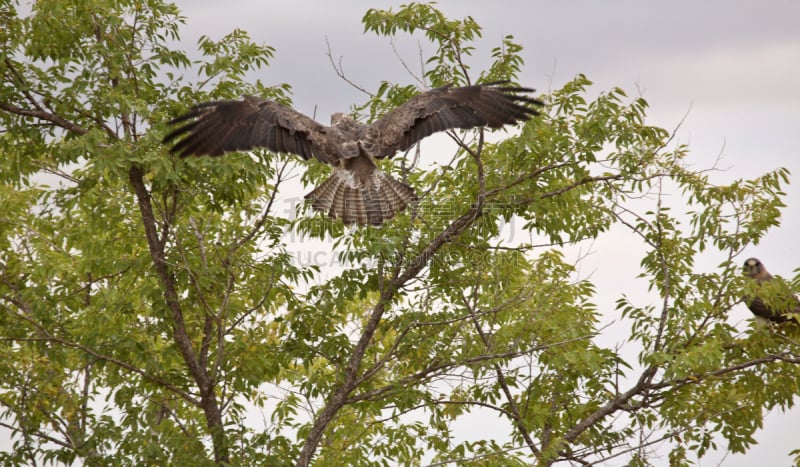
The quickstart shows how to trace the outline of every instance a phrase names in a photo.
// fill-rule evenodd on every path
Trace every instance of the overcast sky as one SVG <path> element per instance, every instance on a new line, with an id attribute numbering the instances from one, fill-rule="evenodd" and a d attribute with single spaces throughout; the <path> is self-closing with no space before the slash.
<path id="1" fill-rule="evenodd" d="M 594 81 L 597 92 L 619 85 L 634 97 L 640 93 L 650 103 L 649 122 L 671 130 L 689 112 L 677 136 L 691 147 L 690 162 L 698 168 L 709 168 L 721 153 L 724 172 L 711 173 L 712 181 L 722 184 L 736 178 L 753 176 L 783 166 L 793 172 L 781 228 L 771 231 L 760 245 L 751 247 L 746 256 L 759 256 L 774 274 L 789 276 L 800 266 L 797 246 L 800 235 L 800 166 L 796 146 L 800 125 L 800 1 L 739 1 L 735 2 L 674 0 L 661 2 L 621 1 L 459 1 L 441 2 L 438 6 L 451 20 L 471 15 L 483 28 L 483 38 L 476 43 L 476 59 L 470 63 L 476 73 L 487 65 L 489 52 L 509 33 L 525 47 L 521 83 L 541 90 L 556 89 L 581 72 Z M 261 0 L 195 1 L 178 1 L 188 21 L 182 32 L 185 48 L 192 48 L 200 34 L 216 39 L 236 28 L 247 30 L 253 39 L 277 48 L 272 65 L 257 75 L 265 84 L 290 83 L 296 107 L 326 123 L 330 114 L 364 101 L 365 97 L 336 76 L 327 58 L 327 43 L 351 80 L 373 92 L 382 80 L 409 83 L 414 81 L 402 67 L 388 39 L 364 34 L 361 19 L 368 8 L 397 8 L 401 2 L 311 1 L 270 2 Z M 790 465 L 789 450 L 800 448 L 800 412 L 770 415 L 758 439 L 762 442 L 745 456 L 725 456 L 721 466 Z M 637 274 L 640 256 L 628 253 L 624 239 L 593 244 L 594 254 L 588 260 L 601 291 L 611 269 L 626 271 L 624 280 Z M 403 58 L 418 69 L 417 48 L 422 44 L 422 36 L 400 36 L 394 43 Z M 704 458 L 699 465 L 719 465 L 722 454 Z M 742 321 L 751 318 L 744 306 L 734 312 Z"/>

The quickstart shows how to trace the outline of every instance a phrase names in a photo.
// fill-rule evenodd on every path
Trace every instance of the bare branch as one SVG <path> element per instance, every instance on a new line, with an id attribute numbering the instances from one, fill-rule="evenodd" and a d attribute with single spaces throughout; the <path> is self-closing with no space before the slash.
<path id="1" fill-rule="evenodd" d="M 353 88 L 358 90 L 372 98 L 376 96 L 365 89 L 363 86 L 357 84 L 349 79 L 345 73 L 343 69 L 342 58 L 339 58 L 338 62 L 334 61 L 332 53 L 330 44 L 326 35 L 325 39 L 327 48 L 327 55 L 332 66 L 337 76 L 343 80 Z"/>

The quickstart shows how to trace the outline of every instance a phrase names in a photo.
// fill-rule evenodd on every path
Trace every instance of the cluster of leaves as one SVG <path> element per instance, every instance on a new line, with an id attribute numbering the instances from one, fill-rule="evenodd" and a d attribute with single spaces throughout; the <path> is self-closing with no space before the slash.
<path id="1" fill-rule="evenodd" d="M 198 63 L 171 47 L 183 20 L 173 5 L 129 0 L 40 0 L 26 16 L 5 0 L 0 28 L 0 152 L 0 426 L 12 435 L 13 444 L 0 454 L 3 463 L 165 464 L 324 465 L 471 461 L 475 465 L 524 465 L 565 461 L 592 462 L 627 454 L 634 466 L 648 463 L 642 434 L 659 433 L 675 465 L 689 464 L 690 453 L 705 454 L 720 433 L 734 452 L 747 450 L 766 410 L 792 406 L 800 369 L 792 327 L 777 334 L 757 329 L 742 336 L 724 317 L 748 287 L 733 266 L 738 254 L 779 222 L 784 169 L 719 188 L 683 164 L 686 147 L 669 148 L 670 133 L 645 123 L 646 103 L 615 88 L 587 101 L 591 82 L 581 75 L 546 97 L 547 111 L 498 143 L 479 131 L 458 135 L 451 163 L 407 174 L 402 164 L 385 168 L 407 179 L 421 195 L 419 205 L 380 228 L 348 229 L 314 215 L 292 220 L 274 211 L 275 199 L 292 165 L 285 156 L 261 152 L 182 160 L 170 156 L 159 142 L 167 121 L 190 102 L 255 94 L 288 103 L 286 85 L 270 88 L 244 82 L 247 72 L 267 66 L 273 49 L 254 43 L 239 29 L 217 41 L 202 37 Z M 623 296 L 617 306 L 641 352 L 637 362 L 595 343 L 601 317 L 594 303 L 597 292 L 564 257 L 565 246 L 608 234 L 613 226 L 622 226 L 646 249 L 641 268 L 655 299 L 642 306 Z M 366 30 L 383 36 L 423 31 L 436 50 L 423 77 L 430 86 L 471 83 L 468 61 L 481 30 L 472 18 L 453 22 L 429 4 L 409 4 L 397 10 L 370 10 L 363 19 Z M 326 269 L 299 266 L 288 250 L 292 236 L 331 243 L 343 267 Z M 476 81 L 514 80 L 521 67 L 520 46 L 507 36 Z M 459 421 L 478 410 L 504 421 L 506 430 L 469 442 L 455 437 Z M 373 98 L 358 107 L 371 120 L 413 95 L 416 89 L 385 82 Z M 694 258 L 706 250 L 725 256 L 717 273 L 695 273 Z M 668 188 L 680 194 L 691 211 L 674 214 L 658 194 Z M 325 176 L 323 167 L 309 165 L 304 181 L 313 182 Z M 251 414 L 269 410 L 267 420 L 254 429 Z M 504 227 L 528 242 L 505 238 Z"/>

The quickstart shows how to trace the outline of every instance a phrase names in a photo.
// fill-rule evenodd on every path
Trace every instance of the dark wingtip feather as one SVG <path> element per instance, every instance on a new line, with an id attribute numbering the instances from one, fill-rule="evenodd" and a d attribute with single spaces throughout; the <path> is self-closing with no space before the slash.
<path id="1" fill-rule="evenodd" d="M 183 125 L 173 129 L 172 131 L 163 137 L 162 142 L 164 144 L 168 144 L 179 138 L 185 134 L 190 132 L 196 125 L 197 123 L 196 121 L 192 121 L 185 125 Z M 175 146 L 169 151 L 173 153 Z M 172 124 L 172 122 L 169 123 Z"/>
<path id="2" fill-rule="evenodd" d="M 209 112 L 209 108 L 214 108 L 223 101 L 211 101 L 194 105 L 186 112 L 174 118 L 167 123 L 171 126 L 180 125 L 162 138 L 162 144 L 167 144 L 174 143 L 169 150 L 170 154 L 178 154 L 182 159 L 192 154 L 194 148 L 189 146 L 197 146 L 191 142 L 196 134 L 195 130 L 199 124 L 203 115 Z M 180 138 L 183 138 L 176 142 L 174 142 Z"/>
<path id="3" fill-rule="evenodd" d="M 504 86 L 495 88 L 514 102 L 523 102 L 527 104 L 538 106 L 543 106 L 544 102 L 532 96 L 526 95 L 535 92 L 535 88 L 531 88 L 516 86 Z"/>

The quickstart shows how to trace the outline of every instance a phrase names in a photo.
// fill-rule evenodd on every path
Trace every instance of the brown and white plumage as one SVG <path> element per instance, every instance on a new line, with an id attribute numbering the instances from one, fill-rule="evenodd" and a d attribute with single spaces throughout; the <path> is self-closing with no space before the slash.
<path id="1" fill-rule="evenodd" d="M 752 313 L 758 317 L 762 318 L 775 323 L 782 323 L 790 320 L 792 318 L 786 313 L 795 313 L 800 314 L 800 300 L 792 294 L 788 294 L 784 297 L 773 297 L 769 302 L 772 306 L 768 305 L 763 298 L 757 296 L 747 297 L 745 302 Z M 774 277 L 768 272 L 762 262 L 756 258 L 748 258 L 743 265 L 743 274 L 747 277 L 756 281 L 760 284 L 767 282 L 773 281 Z"/>
<path id="2" fill-rule="evenodd" d="M 272 151 L 296 154 L 307 160 L 314 159 L 334 166 L 333 175 L 305 197 L 312 201 L 313 208 L 345 223 L 381 225 L 416 199 L 413 189 L 380 171 L 375 164 L 375 159 L 387 158 L 406 150 L 425 137 L 440 131 L 481 127 L 497 128 L 529 119 L 538 113 L 533 107 L 543 103 L 527 95 L 532 89 L 510 86 L 502 82 L 461 87 L 444 86 L 417 95 L 371 124 L 361 124 L 345 114 L 332 114 L 330 126 L 326 126 L 292 109 L 274 101 L 250 96 L 240 100 L 206 102 L 197 105 L 169 123 L 181 124 L 164 138 L 164 143 L 174 143 L 170 151 L 182 157 L 206 155 L 219 156 L 225 153 L 263 147 Z"/>

